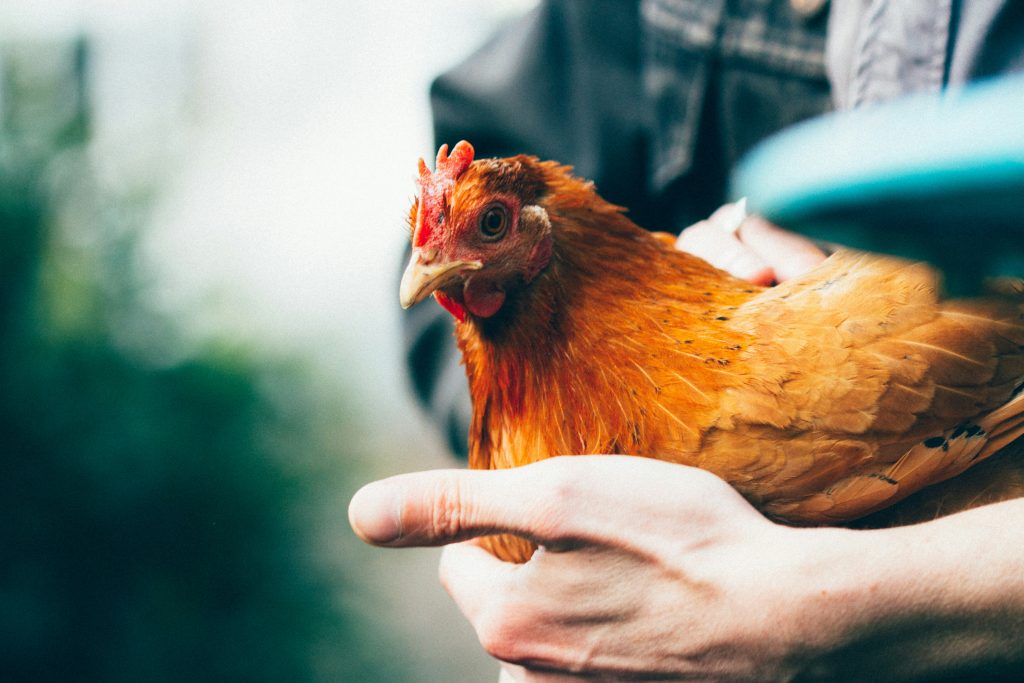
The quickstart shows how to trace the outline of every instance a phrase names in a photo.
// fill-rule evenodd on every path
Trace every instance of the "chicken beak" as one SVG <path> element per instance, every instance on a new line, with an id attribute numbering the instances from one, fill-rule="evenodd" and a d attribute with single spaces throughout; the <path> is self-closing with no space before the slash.
<path id="1" fill-rule="evenodd" d="M 479 270 L 483 265 L 478 261 L 449 261 L 439 257 L 435 249 L 424 251 L 413 249 L 411 257 L 402 277 L 400 287 L 400 302 L 403 308 L 407 309 L 423 300 L 435 291 L 449 284 L 466 270 Z"/>

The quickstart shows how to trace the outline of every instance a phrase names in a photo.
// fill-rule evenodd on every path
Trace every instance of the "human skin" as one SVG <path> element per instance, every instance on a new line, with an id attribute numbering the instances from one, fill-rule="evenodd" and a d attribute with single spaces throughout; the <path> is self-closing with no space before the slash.
<path id="1" fill-rule="evenodd" d="M 751 215 L 743 219 L 745 208 L 737 204 L 726 204 L 706 219 L 684 229 L 676 242 L 677 248 L 700 257 L 735 276 L 763 285 L 784 281 L 802 274 L 822 262 L 827 256 L 818 245 L 794 233 L 784 230 L 756 215 Z"/>
<path id="2" fill-rule="evenodd" d="M 349 515 L 354 531 L 367 542 L 389 547 L 449 545 L 442 554 L 440 578 L 490 654 L 503 662 L 504 681 L 638 680 L 906 680 L 943 672 L 1009 671 L 1024 664 L 1024 499 L 993 504 L 912 527 L 867 531 L 830 528 L 791 528 L 768 521 L 723 481 L 707 472 L 654 460 L 619 456 L 559 457 L 517 469 L 491 472 L 444 470 L 403 475 L 368 485 L 353 498 Z M 497 560 L 472 539 L 494 532 L 522 534 L 542 546 L 530 561 L 520 566 Z"/>
<path id="3" fill-rule="evenodd" d="M 492 656 L 502 661 L 502 681 L 649 680 L 908 680 L 940 673 L 1010 672 L 1024 668 L 1024 499 L 999 503 L 911 527 L 871 531 L 826 528 L 798 529 L 769 522 L 723 481 L 704 471 L 648 459 L 616 456 L 559 457 L 522 468 L 491 472 L 447 470 L 409 474 L 368 485 L 353 498 L 349 511 L 352 527 L 365 542 L 391 547 L 448 545 L 441 558 L 441 580 Z M 737 275 L 764 284 L 798 275 L 825 257 L 817 246 L 753 216 L 741 221 L 725 206 L 718 213 L 684 231 L 676 244 Z M 472 539 L 499 532 L 520 534 L 541 546 L 530 562 L 519 566 L 498 561 Z"/>

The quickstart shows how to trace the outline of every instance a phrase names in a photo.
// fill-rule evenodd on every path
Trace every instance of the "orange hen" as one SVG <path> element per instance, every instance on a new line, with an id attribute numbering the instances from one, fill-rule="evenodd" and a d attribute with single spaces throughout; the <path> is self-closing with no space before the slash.
<path id="1" fill-rule="evenodd" d="M 563 165 L 526 156 L 473 161 L 473 148 L 463 140 L 449 154 L 442 146 L 434 173 L 420 160 L 420 193 L 411 210 L 413 253 L 400 287 L 405 308 L 432 295 L 457 318 L 456 332 L 471 390 L 470 467 L 507 468 L 562 454 L 633 454 L 704 468 L 728 481 L 767 516 L 792 524 L 847 523 L 888 507 L 919 490 L 961 474 L 1024 434 L 1024 308 L 1019 298 L 942 301 L 937 274 L 925 264 L 842 250 L 802 277 L 766 290 L 735 278 L 634 224 Z M 927 490 L 876 523 L 903 522 L 1024 494 L 1023 468 L 1017 459 L 1001 456 L 953 481 Z M 490 546 L 502 558 L 525 562 L 534 548 L 520 538 L 494 537 Z"/>

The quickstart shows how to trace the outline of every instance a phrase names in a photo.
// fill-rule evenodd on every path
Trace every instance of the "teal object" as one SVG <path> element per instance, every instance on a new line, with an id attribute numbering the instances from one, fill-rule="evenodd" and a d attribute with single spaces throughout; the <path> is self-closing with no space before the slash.
<path id="1" fill-rule="evenodd" d="M 826 115 L 783 131 L 752 150 L 741 162 L 733 176 L 732 195 L 747 198 L 749 209 L 780 225 L 828 241 L 864 249 L 929 260 L 944 270 L 948 289 L 959 294 L 977 293 L 988 275 L 1024 276 L 1024 75 L 1014 75 L 933 94 L 913 96 L 852 111 Z"/>

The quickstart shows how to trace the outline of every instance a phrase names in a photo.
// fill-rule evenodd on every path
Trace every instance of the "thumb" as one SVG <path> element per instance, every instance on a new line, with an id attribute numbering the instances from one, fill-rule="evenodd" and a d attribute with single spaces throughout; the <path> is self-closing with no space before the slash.
<path id="1" fill-rule="evenodd" d="M 536 501 L 531 502 L 536 489 L 524 480 L 529 476 L 520 469 L 495 471 L 437 470 L 400 475 L 366 485 L 355 494 L 349 506 L 349 522 L 356 534 L 367 543 L 393 547 L 442 545 L 494 533 L 511 533 L 534 539 L 537 516 Z"/>

